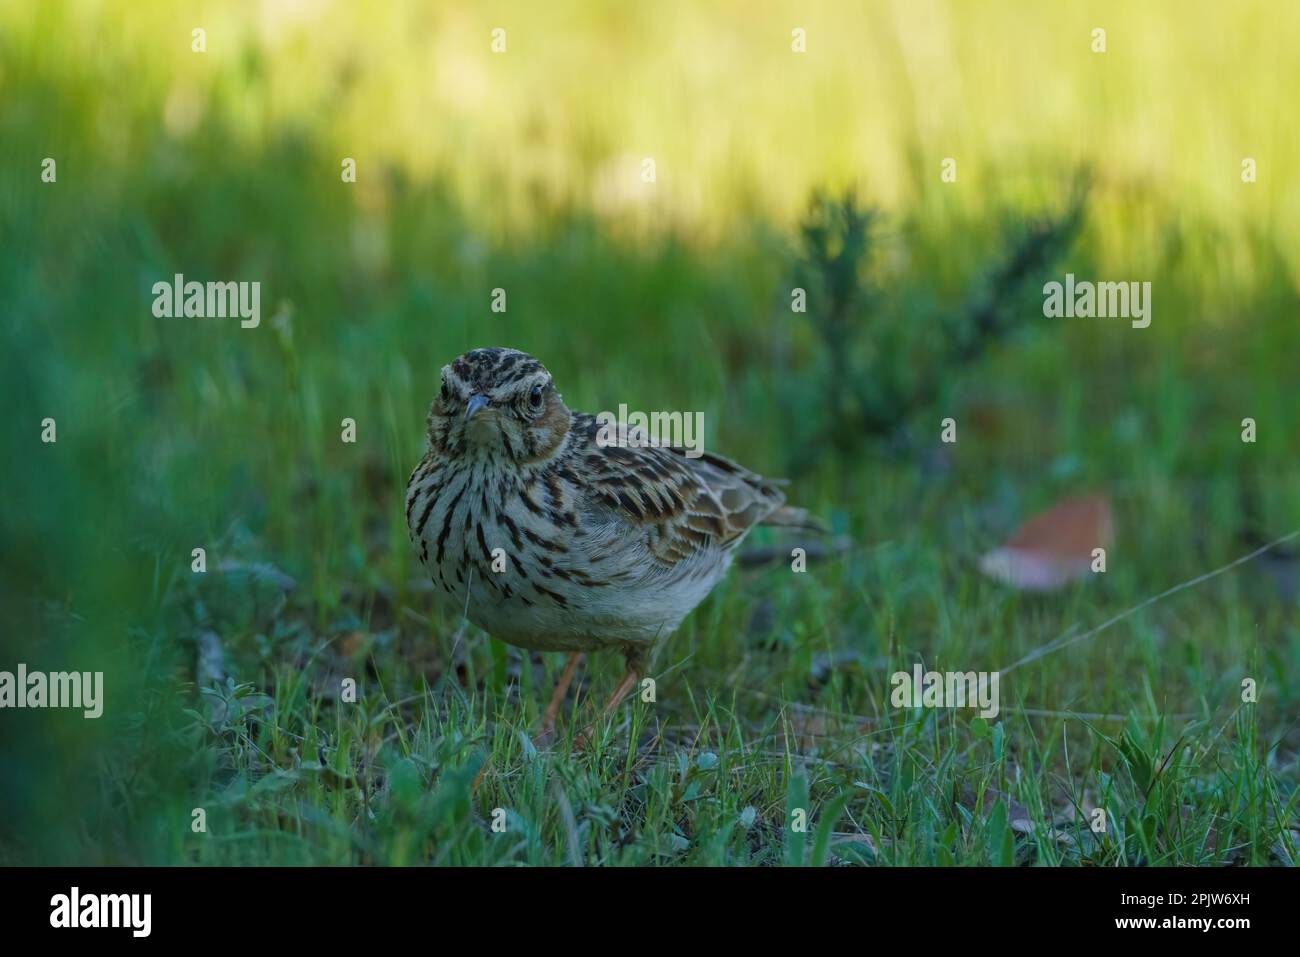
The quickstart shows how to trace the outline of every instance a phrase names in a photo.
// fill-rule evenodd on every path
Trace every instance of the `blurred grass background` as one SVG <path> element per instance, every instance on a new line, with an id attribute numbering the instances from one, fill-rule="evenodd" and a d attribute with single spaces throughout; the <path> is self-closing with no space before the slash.
<path id="1" fill-rule="evenodd" d="M 453 775 L 475 759 L 501 771 L 479 800 L 538 810 L 519 860 L 567 860 L 569 837 L 547 811 L 549 790 L 510 791 L 522 753 L 510 729 L 537 723 L 533 666 L 483 637 L 452 641 L 459 615 L 419 589 L 400 504 L 442 363 L 472 346 L 511 345 L 541 357 L 572 408 L 703 409 L 707 445 L 764 473 L 794 475 L 793 493 L 862 547 L 794 583 L 780 569 L 734 578 L 693 617 L 665 654 L 681 682 L 658 713 L 711 728 L 739 749 L 789 712 L 745 689 L 841 716 L 884 716 L 888 673 L 912 663 L 994 670 L 1074 624 L 1085 627 L 1300 524 L 1294 361 L 1300 353 L 1298 137 L 1300 8 L 1287 2 L 686 4 L 191 3 L 55 1 L 0 7 L 0 307 L 4 344 L 3 666 L 105 670 L 109 704 L 100 723 L 59 712 L 1 714 L 0 861 L 327 861 L 483 860 Z M 1004 698 L 1035 709 L 1223 717 L 1245 673 L 1261 677 L 1259 747 L 1229 737 L 1281 783 L 1282 805 L 1249 817 L 1268 840 L 1157 841 L 1119 860 L 1276 860 L 1294 817 L 1299 653 L 1293 564 L 1279 559 L 1211 585 L 1020 673 Z M 879 213 L 849 330 L 855 370 L 927 368 L 949 319 L 974 309 L 1026 224 L 1061 216 L 1081 176 L 1089 183 L 1080 230 L 1045 276 L 1152 281 L 1154 322 L 1144 331 L 1117 320 L 1045 320 L 1034 281 L 1005 306 L 1017 328 L 973 361 L 942 366 L 937 396 L 903 411 L 902 442 L 848 429 L 826 387 L 835 364 L 816 317 L 791 314 L 789 291 L 808 266 L 799 231 L 814 193 L 853 190 Z M 668 846 L 609 838 L 631 819 L 615 781 L 559 763 L 569 787 L 593 789 L 583 835 L 604 859 L 737 861 L 724 820 L 778 821 L 800 756 L 876 767 L 864 744 L 789 738 L 776 766 L 753 780 L 711 781 L 712 804 L 643 801 L 639 827 L 704 815 Z M 1115 501 L 1119 541 L 1108 576 L 1051 599 L 1025 599 L 979 577 L 974 560 L 1034 510 L 1089 487 Z M 151 285 L 179 271 L 189 279 L 261 281 L 263 323 L 153 318 Z M 200 633 L 219 635 L 226 674 L 266 694 L 278 719 L 218 729 L 195 687 Z M 392 800 L 377 832 L 355 824 L 353 801 L 286 779 L 323 747 L 349 775 L 369 761 Z M 363 668 L 392 704 L 432 686 L 426 707 L 343 718 L 322 701 L 328 654 L 327 677 Z M 1021 803 L 1050 821 L 1061 754 L 1028 760 L 1060 727 L 1004 718 L 1029 770 Z M 1241 807 L 1207 785 L 1227 743 L 1212 736 L 1174 799 L 1214 792 L 1199 808 L 1219 827 Z M 965 724 L 953 740 L 922 724 L 933 794 L 970 771 Z M 395 779 L 439 787 L 451 831 L 413 836 Z M 1067 720 L 1083 742 L 1069 781 L 1103 792 L 1111 760 L 1096 736 Z M 952 815 L 935 805 L 927 835 L 894 835 L 899 862 L 933 862 Z M 910 745 L 895 743 L 881 793 L 911 794 Z M 195 843 L 189 809 L 224 807 L 224 840 Z M 812 762 L 814 800 L 844 787 L 833 766 Z M 200 582 L 188 566 L 197 545 L 226 570 Z M 959 446 L 938 450 L 938 420 L 959 420 Z M 267 564 L 298 582 L 286 596 L 257 571 Z M 898 820 L 861 795 L 858 820 Z M 358 421 L 356 446 L 337 440 L 343 416 Z M 1256 445 L 1239 441 L 1244 416 L 1260 423 Z M 57 419 L 58 444 L 39 443 L 44 417 Z M 492 288 L 508 290 L 508 312 L 489 311 Z M 1258 183 L 1241 183 L 1241 158 L 1257 160 Z M 939 182 L 944 157 L 958 160 L 957 183 Z M 357 159 L 357 183 L 340 182 L 342 158 Z M 57 183 L 40 182 L 43 158 L 57 159 Z M 807 53 L 791 53 L 792 28 L 807 30 Z M 1107 53 L 1090 51 L 1092 28 L 1106 28 Z M 506 28 L 507 53 L 490 52 L 495 27 Z M 207 53 L 191 52 L 193 28 L 205 28 Z M 656 183 L 641 182 L 643 158 L 655 159 Z M 955 858 L 989 861 L 982 842 Z M 591 667 L 597 694 L 613 677 Z"/>

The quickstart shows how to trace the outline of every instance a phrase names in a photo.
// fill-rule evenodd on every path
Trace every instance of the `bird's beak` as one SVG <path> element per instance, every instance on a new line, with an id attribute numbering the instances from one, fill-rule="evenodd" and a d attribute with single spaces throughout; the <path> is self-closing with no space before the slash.
<path id="1" fill-rule="evenodd" d="M 464 418 L 467 421 L 475 415 L 479 411 L 489 406 L 489 399 L 485 396 L 481 394 L 474 394 L 470 398 L 467 404 Z"/>

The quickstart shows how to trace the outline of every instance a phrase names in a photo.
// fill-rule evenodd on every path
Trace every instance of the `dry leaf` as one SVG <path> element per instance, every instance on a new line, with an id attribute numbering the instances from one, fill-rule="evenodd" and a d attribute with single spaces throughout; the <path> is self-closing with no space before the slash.
<path id="1" fill-rule="evenodd" d="M 1004 546 L 988 553 L 980 559 L 980 569 L 988 576 L 1018 588 L 1036 591 L 1055 590 L 1075 579 L 1088 575 L 1092 570 L 1095 549 L 1109 547 L 1114 533 L 1111 506 L 1105 497 L 1097 495 L 1067 500 L 1025 522 Z"/>

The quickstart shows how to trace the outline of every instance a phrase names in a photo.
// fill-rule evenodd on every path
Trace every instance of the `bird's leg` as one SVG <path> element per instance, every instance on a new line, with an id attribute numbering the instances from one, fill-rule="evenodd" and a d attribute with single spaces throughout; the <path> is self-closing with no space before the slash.
<path id="1" fill-rule="evenodd" d="M 568 657 L 565 668 L 555 688 L 549 703 L 544 713 L 541 731 L 542 738 L 549 738 L 553 732 L 556 720 L 559 712 L 583 655 L 581 652 L 572 652 Z"/>
<path id="2" fill-rule="evenodd" d="M 608 716 L 627 696 L 637 684 L 639 678 L 638 669 L 630 666 L 622 680 L 605 705 L 602 713 L 602 717 Z"/>
<path id="3" fill-rule="evenodd" d="M 628 660 L 627 670 L 623 678 L 604 706 L 599 721 L 608 716 L 632 691 L 637 685 L 640 675 L 641 667 L 640 663 L 634 660 Z M 594 736 L 595 722 L 586 727 L 575 739 L 575 747 L 584 748 Z"/>

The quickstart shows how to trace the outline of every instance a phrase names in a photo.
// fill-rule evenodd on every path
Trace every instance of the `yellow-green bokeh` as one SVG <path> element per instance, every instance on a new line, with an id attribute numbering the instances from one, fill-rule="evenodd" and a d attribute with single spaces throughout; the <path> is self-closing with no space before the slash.
<path id="1" fill-rule="evenodd" d="M 375 171 L 389 165 L 451 183 L 487 230 L 519 228 L 534 218 L 539 199 L 645 228 L 685 228 L 703 239 L 724 232 L 755 211 L 787 223 L 802 210 L 811 187 L 857 183 L 890 209 L 916 201 L 946 156 L 958 160 L 959 179 L 941 202 L 968 215 L 997 199 L 1057 196 L 1071 168 L 1086 163 L 1111 194 L 1129 201 L 1127 231 L 1114 236 L 1114 259 L 1133 265 L 1150 237 L 1131 207 L 1156 200 L 1191 217 L 1210 217 L 1231 236 L 1241 227 L 1271 231 L 1294 267 L 1300 254 L 1300 191 L 1293 186 L 1298 161 L 1295 93 L 1300 87 L 1300 7 L 1293 3 L 1204 0 L 1075 3 L 951 0 L 847 3 L 360 3 L 302 0 L 219 2 L 53 2 L 5 4 L 0 14 L 7 52 L 0 97 L 27 69 L 76 87 L 96 103 L 86 163 L 130 163 L 153 130 L 178 140 L 195 135 L 206 113 L 219 109 L 232 143 L 211 143 L 214 150 L 252 148 L 289 127 L 360 163 L 362 200 L 382 210 L 385 198 Z M 57 116 L 44 116 L 52 144 L 71 133 Z M 1258 163 L 1258 182 L 1242 184 L 1239 164 L 1248 156 Z M 646 156 L 656 162 L 657 182 L 648 188 L 638 174 Z M 207 53 L 191 52 L 191 30 L 205 29 Z M 506 53 L 492 53 L 492 30 L 505 29 Z M 806 31 L 806 53 L 791 51 L 795 28 Z M 1106 53 L 1093 52 L 1095 28 L 1106 30 Z"/>

